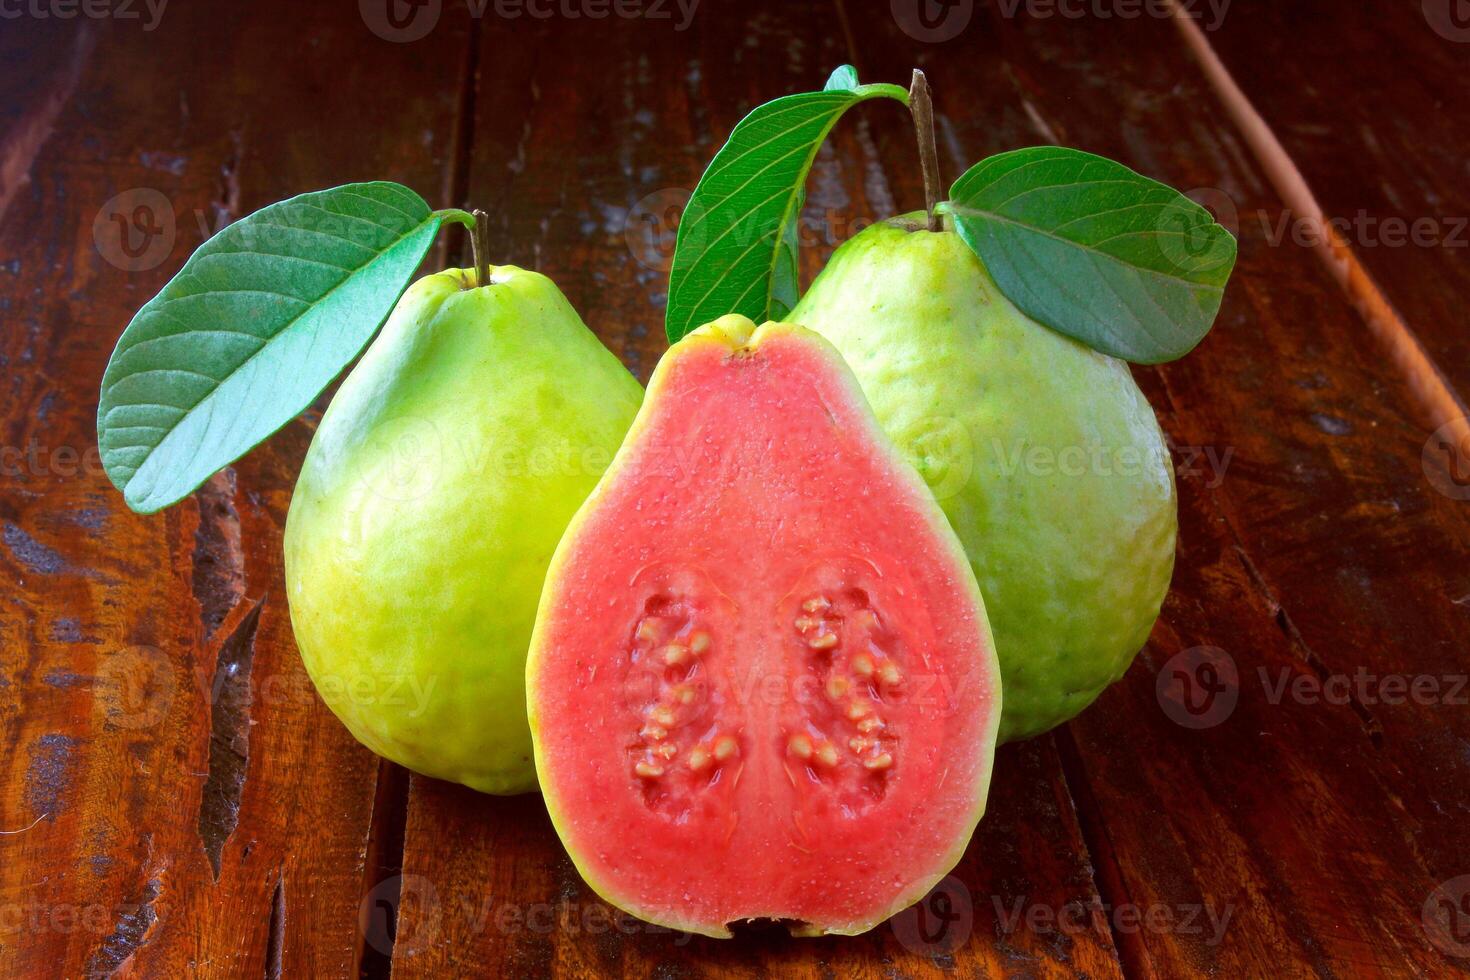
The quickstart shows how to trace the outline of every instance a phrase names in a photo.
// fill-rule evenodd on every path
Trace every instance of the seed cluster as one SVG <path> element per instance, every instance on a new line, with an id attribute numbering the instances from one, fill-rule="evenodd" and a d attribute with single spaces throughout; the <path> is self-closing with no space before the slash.
<path id="1" fill-rule="evenodd" d="M 787 738 L 787 755 L 816 771 L 835 769 L 846 757 L 870 773 L 881 773 L 893 768 L 897 741 L 884 716 L 884 696 L 903 683 L 904 675 L 896 660 L 881 647 L 881 626 L 875 612 L 858 601 L 818 594 L 805 599 L 792 625 L 804 644 L 819 660 L 818 668 L 825 672 L 824 691 L 833 713 L 830 729 L 815 736 L 809 731 L 796 731 Z"/>
<path id="2" fill-rule="evenodd" d="M 714 733 L 693 741 L 681 759 L 680 733 L 689 734 L 706 697 L 699 680 L 702 660 L 712 647 L 710 632 L 700 628 L 689 616 L 647 615 L 640 621 L 634 635 L 639 658 L 658 674 L 658 697 L 642 709 L 642 724 L 632 749 L 632 773 L 643 780 L 660 780 L 681 765 L 694 774 L 712 774 L 715 768 L 739 757 L 740 743 L 733 733 Z"/>

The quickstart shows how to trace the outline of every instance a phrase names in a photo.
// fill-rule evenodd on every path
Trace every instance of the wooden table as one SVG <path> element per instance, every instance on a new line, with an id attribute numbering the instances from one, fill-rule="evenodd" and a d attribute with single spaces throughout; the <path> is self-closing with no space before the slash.
<path id="1" fill-rule="evenodd" d="M 170 4 L 156 23 L 142 4 L 64 20 L 65 4 L 39 0 L 0 23 L 0 814 L 0 975 L 287 976 L 771 976 L 1445 976 L 1470 964 L 1470 478 L 1428 437 L 1469 387 L 1469 33 L 1450 0 L 1374 5 L 1308 0 L 1235 0 L 1220 22 L 1198 1 L 1204 35 L 1331 216 L 1343 218 L 1357 275 L 1340 276 L 1297 230 L 1302 213 L 1171 22 L 1134 3 L 954 2 L 917 21 L 914 1 L 701 3 L 687 24 L 674 3 L 633 5 L 643 16 L 595 18 L 597 3 L 570 2 L 543 19 L 454 2 L 398 9 L 433 21 L 390 22 L 381 3 Z M 493 255 L 552 275 L 602 339 L 645 381 L 661 350 L 665 277 L 641 223 L 692 184 L 738 118 L 757 102 L 816 86 L 843 61 L 871 80 L 903 81 L 917 64 L 937 90 L 941 162 L 949 177 L 989 152 L 1052 140 L 1112 156 L 1228 212 L 1240 235 L 1240 262 L 1217 327 L 1190 358 L 1137 373 L 1178 453 L 1182 530 L 1173 589 L 1152 639 L 1126 678 L 1065 729 L 1000 751 L 989 811 L 962 864 L 925 906 L 861 938 L 797 941 L 760 929 L 732 943 L 688 939 L 614 916 L 580 883 L 534 795 L 500 800 L 408 774 L 361 749 L 315 697 L 294 649 L 282 585 L 280 537 L 292 485 L 321 405 L 178 507 L 148 518 L 129 513 L 96 462 L 94 424 L 98 380 L 118 331 L 213 229 L 279 198 L 355 179 L 396 178 L 439 206 L 473 204 L 491 213 Z M 909 124 L 892 105 L 866 105 L 842 123 L 814 170 L 806 218 L 808 275 L 863 221 L 922 205 Z M 122 249 L 114 214 L 151 216 L 145 248 Z M 1390 220 L 1427 221 L 1433 240 L 1390 243 Z M 1211 676 L 1228 682 L 1204 712 L 1182 705 Z M 446 235 L 428 266 L 462 260 L 460 238 Z M 1403 343 L 1423 352 L 1428 375 L 1387 353 Z"/>

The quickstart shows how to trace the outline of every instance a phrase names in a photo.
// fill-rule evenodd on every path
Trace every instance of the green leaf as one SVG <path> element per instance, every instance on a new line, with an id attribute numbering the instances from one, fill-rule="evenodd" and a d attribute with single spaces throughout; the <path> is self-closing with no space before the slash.
<path id="1" fill-rule="evenodd" d="M 842 65 L 833 71 L 824 87 L 823 91 L 854 91 L 861 87 L 856 70 L 852 65 Z"/>
<path id="2" fill-rule="evenodd" d="M 883 84 L 861 85 L 850 65 L 835 70 L 823 91 L 787 96 L 757 107 L 736 126 L 728 141 L 711 162 L 692 195 L 679 226 L 671 269 L 665 332 L 672 343 L 704 323 L 730 313 L 741 313 L 758 322 L 783 317 L 798 300 L 798 227 L 805 181 L 815 156 L 833 125 L 848 108 L 868 99 L 886 97 L 907 103 L 907 92 L 899 86 Z"/>
<path id="3" fill-rule="evenodd" d="M 415 272 L 446 216 L 462 221 L 460 212 L 433 212 L 414 191 L 394 183 L 374 181 L 305 194 L 268 207 L 226 227 L 202 245 L 168 284 L 137 313 L 120 338 L 103 377 L 98 415 L 98 438 L 104 468 L 133 510 L 148 514 L 178 501 L 301 412 L 372 338 Z"/>
<path id="4" fill-rule="evenodd" d="M 1102 157 L 1060 147 L 1033 147 L 992 156 L 971 168 L 953 185 L 949 207 L 960 235 L 985 264 L 1005 296 L 1030 317 L 1105 353 L 1139 363 L 1159 363 L 1183 356 L 1201 340 L 1214 321 L 1236 257 L 1236 240 L 1207 210 L 1171 188 Z"/>

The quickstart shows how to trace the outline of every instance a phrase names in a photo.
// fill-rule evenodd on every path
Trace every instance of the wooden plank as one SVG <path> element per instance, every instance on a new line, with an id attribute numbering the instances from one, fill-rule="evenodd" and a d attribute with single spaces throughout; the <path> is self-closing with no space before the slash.
<path id="1" fill-rule="evenodd" d="M 124 22 L 78 21 L 56 34 L 28 20 L 6 27 L 6 36 L 38 30 L 6 68 L 46 80 L 30 90 L 3 146 L 10 197 L 0 219 L 0 308 L 6 309 L 3 444 L 42 454 L 2 476 L 0 570 L 7 599 L 0 613 L 0 974 L 77 975 L 129 966 L 145 975 L 349 975 L 357 972 L 358 922 L 378 765 L 316 699 L 291 639 L 280 568 L 280 530 L 311 426 L 296 423 L 185 504 L 150 518 L 131 514 L 95 462 L 96 385 L 117 335 L 130 316 L 220 223 L 297 192 L 366 177 L 396 177 L 437 199 L 449 176 L 458 99 L 454 69 L 467 50 L 466 18 L 447 14 L 433 35 L 412 46 L 381 41 L 358 20 L 307 5 L 273 11 L 195 5 L 170 8 L 152 32 Z M 134 234 L 131 244 L 162 243 L 133 260 L 121 249 L 110 214 L 132 220 L 139 204 L 154 208 L 139 219 L 174 232 L 173 241 Z M 113 199 L 133 187 L 148 195 Z"/>
<path id="2" fill-rule="evenodd" d="M 1456 830 L 1469 810 L 1470 729 L 1464 709 L 1445 701 L 1463 666 L 1464 610 L 1451 600 L 1470 591 L 1470 514 L 1431 487 L 1419 465 L 1423 434 L 1408 386 L 1387 375 L 1379 353 L 1356 341 L 1362 326 L 1311 254 L 1291 244 L 1274 247 L 1253 228 L 1243 226 L 1241 260 L 1218 327 L 1190 358 L 1139 374 L 1184 462 L 1206 446 L 1231 464 L 1214 472 L 1198 457 L 1180 481 L 1182 527 L 1179 566 L 1165 615 L 1140 663 L 1061 737 L 1065 755 L 1073 759 L 1085 828 L 1099 866 L 1118 868 L 1105 897 L 1116 906 L 1174 911 L 1173 923 L 1119 935 L 1124 965 L 1142 975 L 1443 972 L 1460 967 L 1429 939 L 1421 913 L 1437 885 L 1467 871 Z M 1208 110 L 1210 94 L 1166 21 L 1005 17 L 993 9 L 949 43 L 916 47 L 890 21 L 850 18 L 859 60 L 869 78 L 901 78 L 913 57 L 930 72 L 941 110 L 941 154 L 950 177 L 991 151 L 1056 141 L 1109 155 L 1182 188 L 1219 187 L 1243 209 L 1280 207 L 1236 134 Z M 1156 685 L 1161 672 L 1168 693 L 1177 654 L 1205 645 L 1224 648 L 1239 673 L 1233 714 L 1200 731 L 1173 722 Z M 1281 680 L 1306 687 L 1352 679 L 1359 673 L 1432 678 L 1441 693 L 1436 703 L 1391 705 L 1272 694 Z M 896 122 L 876 135 L 884 170 L 901 202 L 920 202 L 911 136 Z M 1183 929 L 1178 914 L 1231 916 L 1222 935 Z"/>
<path id="3" fill-rule="evenodd" d="M 947 927 L 930 916 L 933 941 L 917 940 L 909 918 L 855 939 L 795 943 L 764 931 L 732 944 L 676 936 L 616 917 L 587 889 L 566 858 L 536 797 L 497 801 L 415 776 L 408 816 L 394 976 L 443 976 L 474 969 L 518 975 L 647 975 L 664 972 L 749 976 L 1007 975 L 1034 972 L 1114 977 L 1120 971 L 1108 927 L 1094 915 L 1099 899 L 1055 748 L 1043 740 L 1000 753 L 988 815 L 964 862 L 930 911 L 941 914 L 952 899 L 961 917 Z M 497 260 L 527 263 L 555 278 L 595 331 L 645 381 L 663 347 L 662 316 L 666 276 L 638 225 L 675 206 L 745 110 L 776 95 L 818 87 L 845 56 L 826 13 L 774 2 L 755 9 L 702 7 L 688 35 L 677 35 L 669 25 L 631 21 L 516 23 L 486 21 L 469 198 L 496 216 L 492 246 Z M 814 180 L 807 231 L 826 245 L 807 256 L 812 266 L 850 233 L 850 218 L 869 212 L 861 162 L 844 170 L 828 158 Z M 1070 916 L 1067 928 L 1043 933 L 1017 925 L 1019 914 Z M 631 255 L 626 224 L 634 223 Z"/>
<path id="4" fill-rule="evenodd" d="M 392 818 L 394 786 L 310 694 L 291 643 L 279 581 L 279 530 L 310 427 L 297 424 L 190 503 L 153 519 L 130 514 L 87 457 L 95 383 L 117 331 L 209 227 L 291 192 L 358 177 L 399 176 L 438 204 L 453 203 L 454 81 L 467 25 L 452 9 L 423 41 L 380 42 L 356 20 L 297 8 L 279 19 L 181 7 L 149 35 L 123 25 L 21 25 L 0 35 L 0 79 L 19 113 L 1 117 L 0 304 L 11 327 L 0 340 L 6 373 L 0 511 L 0 845 L 0 973 L 78 973 L 130 963 L 145 973 L 356 973 L 359 905 L 369 910 L 369 954 L 390 950 L 406 975 L 499 965 L 514 974 L 685 973 L 1119 973 L 1114 937 L 1130 973 L 1442 973 L 1460 967 L 1429 940 L 1422 912 L 1435 884 L 1462 874 L 1470 744 L 1463 707 L 1447 702 L 1398 704 L 1273 698 L 1275 684 L 1372 675 L 1462 677 L 1468 536 L 1463 503 L 1436 493 L 1423 477 L 1416 405 L 1360 338 L 1360 325 L 1308 255 L 1246 231 L 1240 272 L 1220 328 L 1191 359 L 1140 375 L 1177 444 L 1234 451 L 1221 483 L 1205 464 L 1181 478 L 1183 541 L 1175 591 L 1141 665 L 1066 733 L 1002 751 L 989 815 L 957 876 L 971 917 L 952 926 L 937 949 L 896 925 L 855 941 L 695 943 L 612 916 L 575 877 L 534 796 L 501 801 L 428 780 L 414 780 L 403 876 L 374 889 L 368 839 L 375 795 Z M 647 196 L 688 186 L 745 107 L 813 84 L 846 56 L 818 16 L 775 5 L 755 12 L 703 9 L 688 35 L 659 23 L 486 21 L 472 201 L 494 209 L 500 256 L 553 274 L 602 337 L 645 379 L 661 347 L 662 272 L 630 257 L 626 224 Z M 1165 24 L 985 18 L 948 45 L 917 44 L 881 14 L 848 17 L 863 75 L 901 80 L 916 57 L 937 85 L 950 175 L 987 151 L 1053 138 L 1115 156 L 1183 187 L 1219 187 L 1246 213 L 1280 208 L 1234 133 L 1201 110 L 1211 99 Z M 809 227 L 830 246 L 861 219 L 919 203 L 906 122 L 886 105 L 845 124 L 813 177 Z M 179 240 L 161 265 L 125 273 L 93 246 L 90 219 L 111 195 L 133 185 L 158 189 L 177 215 Z M 1209 729 L 1182 728 L 1162 707 L 1154 684 L 1179 650 L 1224 647 L 1242 677 L 1234 713 Z M 1447 304 L 1437 257 L 1379 274 L 1391 290 L 1425 288 L 1426 318 Z M 163 57 L 223 36 L 205 68 Z M 240 686 L 215 682 L 249 665 L 249 728 L 242 726 Z M 1131 929 L 1126 908 L 1162 910 L 1164 924 Z M 379 907 L 398 903 L 397 947 L 388 944 Z M 1087 928 L 1072 934 L 1049 917 L 1083 908 Z M 249 730 L 248 761 L 230 764 L 236 734 Z M 1418 178 L 1389 169 L 1398 203 Z M 952 108 L 955 92 L 984 93 L 981 107 Z M 217 883 L 201 836 L 219 841 Z"/>
<path id="5" fill-rule="evenodd" d="M 1343 4 L 1314 0 L 1284 4 L 1261 0 L 1238 0 L 1207 38 L 1288 151 L 1322 205 L 1464 399 L 1470 392 L 1470 336 L 1464 328 L 1464 297 L 1470 288 L 1470 192 L 1464 164 L 1470 153 L 1470 134 L 1462 123 L 1470 114 L 1470 101 L 1462 81 L 1470 71 L 1470 25 L 1455 19 L 1456 4 L 1448 0 L 1386 5 Z M 1295 224 L 1279 225 L 1280 215 L 1242 214 L 1242 220 L 1267 221 L 1272 234 L 1305 232 Z"/>
<path id="6" fill-rule="evenodd" d="M 493 799 L 450 784 L 414 777 L 393 959 L 394 976 L 433 977 L 478 972 L 516 976 L 647 976 L 672 971 L 695 976 L 770 977 L 998 976 L 1033 973 L 1101 977 L 1121 975 L 1108 926 L 1100 916 L 1090 867 L 1050 738 L 1000 751 L 988 811 L 964 859 L 918 911 L 907 913 L 861 937 L 794 941 L 781 929 L 753 929 L 728 942 L 695 937 L 643 923 L 604 904 L 580 879 L 550 825 L 539 796 Z"/>

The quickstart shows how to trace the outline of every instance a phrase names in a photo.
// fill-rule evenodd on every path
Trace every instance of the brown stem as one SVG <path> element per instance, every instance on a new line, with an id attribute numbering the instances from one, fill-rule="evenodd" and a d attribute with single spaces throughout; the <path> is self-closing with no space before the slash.
<path id="1" fill-rule="evenodd" d="M 942 230 L 942 224 L 936 212 L 939 195 L 940 179 L 934 130 L 934 122 L 931 95 L 924 72 L 914 68 L 910 92 L 910 107 L 914 122 L 924 182 L 929 231 Z"/>
<path id="2" fill-rule="evenodd" d="M 489 285 L 489 279 L 488 214 L 480 209 L 474 209 L 475 225 L 471 234 L 472 258 L 474 265 L 474 275 L 477 285 L 484 286 Z"/>

